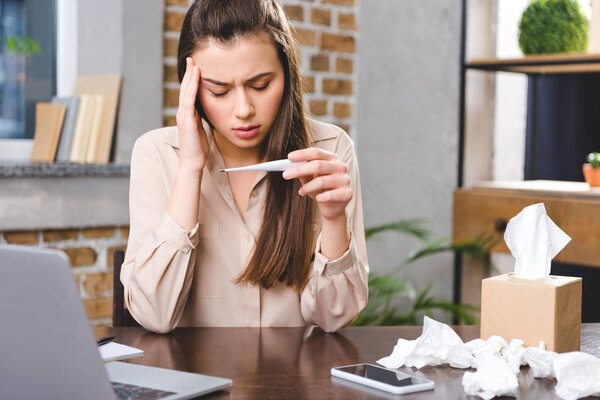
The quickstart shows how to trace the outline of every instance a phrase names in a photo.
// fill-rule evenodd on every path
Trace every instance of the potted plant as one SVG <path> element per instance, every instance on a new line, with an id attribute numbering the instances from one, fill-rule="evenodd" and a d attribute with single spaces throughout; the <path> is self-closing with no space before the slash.
<path id="1" fill-rule="evenodd" d="M 600 153 L 596 152 L 591 152 L 587 157 L 587 163 L 583 164 L 583 172 L 586 182 L 592 187 L 600 187 Z"/>
<path id="2" fill-rule="evenodd" d="M 588 21 L 577 0 L 533 0 L 523 13 L 519 25 L 519 33 L 518 40 L 519 46 L 524 54 L 538 54 L 584 52 L 586 48 L 588 37 Z"/>

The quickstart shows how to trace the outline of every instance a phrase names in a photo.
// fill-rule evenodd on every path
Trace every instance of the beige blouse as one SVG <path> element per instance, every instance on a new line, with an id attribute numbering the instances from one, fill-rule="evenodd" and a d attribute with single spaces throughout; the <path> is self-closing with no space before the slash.
<path id="1" fill-rule="evenodd" d="M 178 136 L 176 126 L 150 131 L 139 138 L 134 145 L 131 162 L 130 201 L 130 232 L 126 255 L 121 274 L 127 307 L 136 320 L 147 329 L 156 332 L 169 332 L 177 326 L 300 326 L 315 324 L 327 331 L 333 332 L 352 322 L 368 301 L 368 270 L 358 166 L 351 139 L 339 127 L 307 119 L 314 146 L 333 152 L 348 166 L 354 197 L 347 207 L 348 225 L 352 235 L 349 249 L 337 260 L 328 260 L 320 251 L 320 234 L 317 239 L 313 267 L 309 281 L 301 294 L 282 283 L 268 289 L 246 283 L 233 283 L 250 259 L 261 224 L 267 187 L 266 172 L 259 173 L 249 199 L 244 220 L 237 208 L 225 173 L 218 172 L 225 166 L 208 126 L 204 124 L 209 136 L 209 153 L 202 178 L 200 202 L 198 210 L 198 224 L 190 231 L 182 230 L 165 211 L 167 201 L 173 186 L 178 166 Z M 321 218 L 317 210 L 313 228 L 320 233 Z"/>

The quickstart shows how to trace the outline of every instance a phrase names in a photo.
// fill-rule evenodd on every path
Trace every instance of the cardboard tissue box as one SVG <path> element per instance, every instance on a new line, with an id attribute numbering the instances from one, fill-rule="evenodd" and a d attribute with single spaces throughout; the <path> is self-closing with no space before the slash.
<path id="1" fill-rule="evenodd" d="M 550 276 L 550 261 L 571 240 L 547 215 L 543 204 L 539 203 L 525 208 L 508 223 L 504 238 L 516 261 L 515 272 L 482 280 L 481 327 L 481 338 L 485 340 L 494 335 L 499 335 L 509 342 L 513 339 L 522 339 L 525 347 L 533 346 L 537 347 L 543 340 L 546 350 L 558 352 L 576 351 L 580 349 L 582 279 L 574 277 Z"/>
<path id="2" fill-rule="evenodd" d="M 481 338 L 485 340 L 494 335 L 499 335 L 509 342 L 514 338 L 523 340 L 525 347 L 538 346 L 540 341 L 544 342 L 547 350 L 558 352 L 578 351 L 580 347 L 582 279 L 573 277 L 553 276 L 544 279 L 534 280 L 516 278 L 511 273 L 482 280 L 481 327 Z"/>

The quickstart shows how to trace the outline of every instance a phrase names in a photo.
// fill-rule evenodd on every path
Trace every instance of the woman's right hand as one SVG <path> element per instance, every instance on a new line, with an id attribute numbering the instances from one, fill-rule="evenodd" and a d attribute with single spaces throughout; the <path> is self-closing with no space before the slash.
<path id="1" fill-rule="evenodd" d="M 186 70 L 180 86 L 179 104 L 176 117 L 180 148 L 179 151 L 179 168 L 184 168 L 189 170 L 202 171 L 206 162 L 208 151 L 208 142 L 206 133 L 203 128 L 201 119 L 195 108 L 195 104 L 199 89 L 200 69 L 194 63 L 191 57 L 186 57 Z"/>

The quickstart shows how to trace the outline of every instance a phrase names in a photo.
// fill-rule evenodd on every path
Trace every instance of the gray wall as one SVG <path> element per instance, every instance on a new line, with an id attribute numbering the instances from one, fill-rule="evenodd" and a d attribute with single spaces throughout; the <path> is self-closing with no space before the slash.
<path id="1" fill-rule="evenodd" d="M 460 1 L 423 0 L 417 1 L 382 0 L 372 1 L 362 0 L 360 15 L 358 129 L 357 150 L 360 165 L 366 227 L 397 220 L 421 217 L 428 218 L 433 231 L 432 239 L 451 235 L 452 193 L 457 181 L 460 25 Z M 418 288 L 434 281 L 433 293 L 449 299 L 452 292 L 452 255 L 446 254 L 428 258 L 405 269 L 402 273 Z M 418 241 L 395 234 L 389 234 L 368 242 L 369 261 L 372 271 L 386 271 L 402 262 L 410 251 L 421 245 Z"/>
<path id="2" fill-rule="evenodd" d="M 162 126 L 163 80 L 163 34 L 164 0 L 79 0 L 79 17 L 78 74 L 121 74 L 123 78 L 121 92 L 119 112 L 117 117 L 115 159 L 116 163 L 128 163 L 134 140 L 145 132 Z"/>

